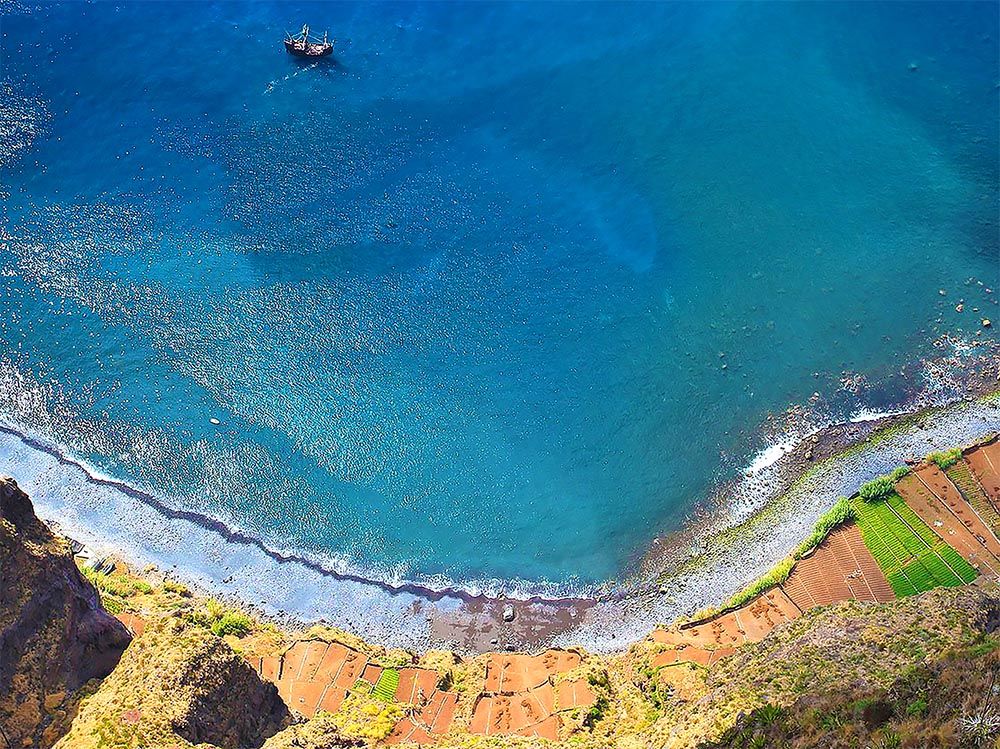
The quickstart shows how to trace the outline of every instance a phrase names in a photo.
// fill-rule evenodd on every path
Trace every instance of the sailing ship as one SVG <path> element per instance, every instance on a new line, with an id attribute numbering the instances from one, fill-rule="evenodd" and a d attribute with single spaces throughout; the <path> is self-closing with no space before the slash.
<path id="1" fill-rule="evenodd" d="M 286 32 L 284 43 L 286 51 L 293 56 L 309 58 L 319 58 L 331 55 L 335 41 L 329 41 L 326 31 L 321 41 L 309 37 L 309 25 L 304 25 L 300 33 L 292 35 Z"/>

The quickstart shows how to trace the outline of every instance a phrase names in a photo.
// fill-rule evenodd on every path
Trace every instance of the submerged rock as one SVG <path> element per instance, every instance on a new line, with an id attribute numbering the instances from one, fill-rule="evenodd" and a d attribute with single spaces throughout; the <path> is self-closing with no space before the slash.
<path id="1" fill-rule="evenodd" d="M 12 479 L 0 478 L 0 725 L 9 746 L 36 746 L 60 705 L 89 680 L 107 676 L 116 665 L 131 638 L 123 625 L 100 607 L 98 593 L 77 569 L 68 541 L 55 536 L 35 514 L 29 499 Z"/>

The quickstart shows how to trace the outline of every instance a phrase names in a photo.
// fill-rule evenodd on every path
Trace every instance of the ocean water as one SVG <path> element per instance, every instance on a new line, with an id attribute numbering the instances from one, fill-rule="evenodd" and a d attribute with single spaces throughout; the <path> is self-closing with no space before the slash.
<path id="1" fill-rule="evenodd" d="M 768 445 L 767 417 L 800 403 L 837 420 L 860 410 L 899 407 L 921 385 L 918 366 L 940 334 L 993 337 L 979 322 L 998 313 L 998 11 L 996 3 L 517 3 L 6 3 L 0 18 L 0 421 L 53 442 L 100 472 L 148 491 L 170 507 L 204 513 L 263 540 L 375 578 L 470 585 L 508 579 L 537 592 L 587 588 L 624 576 L 656 535 L 676 529 Z M 334 61 L 318 64 L 291 59 L 280 46 L 282 33 L 306 22 L 338 39 Z"/>

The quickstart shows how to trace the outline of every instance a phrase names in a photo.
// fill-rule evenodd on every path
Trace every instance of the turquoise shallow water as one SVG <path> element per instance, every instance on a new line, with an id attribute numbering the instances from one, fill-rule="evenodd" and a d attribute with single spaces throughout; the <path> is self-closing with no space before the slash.
<path id="1" fill-rule="evenodd" d="M 912 370 L 941 332 L 971 336 L 995 303 L 998 277 L 997 8 L 990 4 L 399 4 L 71 4 L 7 10 L 0 23 L 5 127 L 0 129 L 5 240 L 0 251 L 0 410 L 8 420 L 56 439 L 102 471 L 151 490 L 169 504 L 223 518 L 272 544 L 335 559 L 377 577 L 466 581 L 499 578 L 565 586 L 596 583 L 622 574 L 657 533 L 676 527 L 763 446 L 765 417 L 818 394 L 830 417 L 901 403 L 918 384 Z M 335 65 L 309 66 L 284 55 L 279 35 L 305 20 L 339 38 Z M 858 391 L 841 388 L 844 372 L 862 375 Z"/>

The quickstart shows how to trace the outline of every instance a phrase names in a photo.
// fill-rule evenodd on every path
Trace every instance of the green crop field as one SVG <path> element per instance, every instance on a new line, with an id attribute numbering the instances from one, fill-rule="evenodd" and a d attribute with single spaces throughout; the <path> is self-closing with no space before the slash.
<path id="1" fill-rule="evenodd" d="M 863 541 L 881 568 L 896 595 L 902 597 L 922 592 L 938 586 L 954 586 L 970 582 L 977 577 L 976 570 L 916 515 L 897 494 L 893 493 L 883 500 L 870 503 L 856 497 L 852 502 Z"/>
<path id="2" fill-rule="evenodd" d="M 398 670 L 394 669 L 385 669 L 382 672 L 375 686 L 373 694 L 377 698 L 386 702 L 393 702 L 399 682 L 400 678 Z"/>

